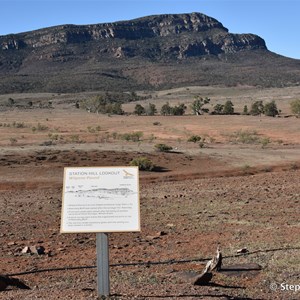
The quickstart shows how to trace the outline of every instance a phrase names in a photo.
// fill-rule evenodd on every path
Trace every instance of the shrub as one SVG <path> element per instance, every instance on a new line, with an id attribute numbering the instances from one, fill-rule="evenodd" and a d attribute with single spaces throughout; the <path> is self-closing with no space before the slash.
<path id="1" fill-rule="evenodd" d="M 264 139 L 263 137 L 260 141 L 263 149 L 264 148 L 270 143 L 270 138 L 266 137 Z"/>
<path id="2" fill-rule="evenodd" d="M 264 113 L 264 106 L 262 101 L 257 101 L 255 102 L 251 105 L 251 107 L 250 114 L 255 116 L 260 115 Z"/>
<path id="3" fill-rule="evenodd" d="M 300 100 L 295 100 L 291 102 L 290 105 L 292 113 L 297 115 L 299 118 L 300 114 Z"/>
<path id="4" fill-rule="evenodd" d="M 190 142 L 194 142 L 195 143 L 200 141 L 201 139 L 201 137 L 197 135 L 193 135 L 186 141 Z"/>
<path id="5" fill-rule="evenodd" d="M 216 114 L 222 114 L 223 113 L 224 105 L 220 104 L 216 104 L 213 108 L 214 109 L 213 113 Z"/>
<path id="6" fill-rule="evenodd" d="M 272 101 L 270 102 L 266 104 L 265 104 L 264 109 L 264 113 L 267 117 L 268 116 L 274 117 L 279 114 L 279 112 L 277 108 L 277 106 L 275 102 L 276 101 Z"/>
<path id="7" fill-rule="evenodd" d="M 131 160 L 130 165 L 133 166 L 138 166 L 139 170 L 148 171 L 152 171 L 154 169 L 154 165 L 152 161 L 146 157 L 138 157 Z"/>
<path id="8" fill-rule="evenodd" d="M 37 127 L 32 127 L 32 130 L 33 132 L 38 131 L 44 131 L 48 129 L 49 128 L 45 125 L 39 123 L 38 122 Z"/>
<path id="9" fill-rule="evenodd" d="M 233 142 L 241 143 L 246 144 L 254 144 L 260 141 L 257 133 L 256 131 L 244 130 L 240 130 L 236 132 L 231 136 Z"/>
<path id="10" fill-rule="evenodd" d="M 210 101 L 210 99 L 206 97 L 207 98 L 203 98 L 199 96 L 201 95 L 196 95 L 192 104 L 191 103 L 191 108 L 194 114 L 196 115 L 200 115 L 204 113 L 210 111 L 207 109 L 203 108 L 204 105 L 209 103 Z"/>
<path id="11" fill-rule="evenodd" d="M 172 147 L 165 144 L 156 144 L 155 147 L 156 150 L 160 152 L 168 152 L 172 150 L 173 149 Z"/>
<path id="12" fill-rule="evenodd" d="M 11 145 L 15 145 L 17 143 L 17 139 L 15 138 L 10 138 L 10 141 Z"/>
<path id="13" fill-rule="evenodd" d="M 136 104 L 134 111 L 134 114 L 136 114 L 140 116 L 140 115 L 145 114 L 145 108 L 140 104 Z"/>
<path id="14" fill-rule="evenodd" d="M 140 141 L 142 136 L 143 136 L 143 132 L 139 131 L 135 132 L 129 133 L 127 133 L 122 134 L 121 137 L 121 138 L 127 141 L 131 141 L 138 142 Z"/>
<path id="15" fill-rule="evenodd" d="M 12 124 L 13 127 L 16 128 L 25 128 L 25 126 L 24 122 L 15 122 L 15 120 Z"/>
<path id="16" fill-rule="evenodd" d="M 248 111 L 248 107 L 246 104 L 243 109 L 243 113 L 244 115 L 248 115 L 249 114 Z"/>
<path id="17" fill-rule="evenodd" d="M 223 114 L 228 115 L 234 114 L 234 107 L 233 103 L 229 100 L 225 102 L 223 109 Z"/>

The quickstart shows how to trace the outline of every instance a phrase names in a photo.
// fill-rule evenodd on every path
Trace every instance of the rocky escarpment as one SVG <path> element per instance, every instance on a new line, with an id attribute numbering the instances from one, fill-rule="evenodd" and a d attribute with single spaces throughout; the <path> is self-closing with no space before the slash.
<path id="1" fill-rule="evenodd" d="M 264 41 L 257 36 L 252 34 L 236 35 L 228 33 L 228 29 L 216 20 L 203 14 L 197 13 L 192 14 L 170 15 L 164 15 L 148 17 L 127 21 L 112 23 L 82 26 L 70 25 L 57 26 L 20 34 L 4 36 L 0 37 L 1 50 L 39 49 L 38 48 L 56 45 L 64 45 L 85 43 L 97 40 L 100 44 L 109 42 L 113 43 L 118 40 L 137 41 L 147 39 L 153 39 L 159 49 L 160 55 L 165 55 L 177 53 L 177 58 L 210 54 L 215 54 L 239 51 L 243 49 L 255 49 L 259 48 L 266 49 Z M 130 53 L 142 54 L 131 42 L 131 47 L 113 46 L 102 49 L 102 52 L 110 52 L 115 54 L 115 57 L 125 56 Z M 172 43 L 171 37 L 176 38 Z M 151 48 L 147 50 L 151 52 Z"/>
<path id="2" fill-rule="evenodd" d="M 263 39 L 255 34 L 232 34 L 218 20 L 200 13 L 150 16 L 127 21 L 90 25 L 62 25 L 23 33 L 0 36 L 0 93 L 37 91 L 68 92 L 105 89 L 110 90 L 161 88 L 182 85 L 202 85 L 215 84 L 234 85 L 239 84 L 272 86 L 293 85 L 299 83 L 299 61 L 281 57 L 269 51 Z"/>

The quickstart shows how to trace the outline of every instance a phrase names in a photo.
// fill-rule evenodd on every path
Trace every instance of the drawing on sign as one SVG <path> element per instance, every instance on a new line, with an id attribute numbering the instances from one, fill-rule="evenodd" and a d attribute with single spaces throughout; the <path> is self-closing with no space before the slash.
<path id="1" fill-rule="evenodd" d="M 112 200 L 117 198 L 115 197 L 126 197 L 138 194 L 128 188 L 114 188 L 110 189 L 104 188 L 91 187 L 91 189 L 85 190 L 80 189 L 80 186 L 76 187 L 76 186 L 69 187 L 71 186 L 67 186 L 66 189 L 66 193 L 71 194 L 75 194 L 74 197 L 76 197 L 81 198 L 79 197 L 92 198 L 105 199 Z"/>

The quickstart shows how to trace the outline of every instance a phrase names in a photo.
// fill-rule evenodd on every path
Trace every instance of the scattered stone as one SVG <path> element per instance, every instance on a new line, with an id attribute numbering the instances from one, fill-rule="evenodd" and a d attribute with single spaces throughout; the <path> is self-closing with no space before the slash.
<path id="1" fill-rule="evenodd" d="M 10 242 L 6 244 L 9 246 L 17 245 L 17 243 L 15 242 Z"/>
<path id="2" fill-rule="evenodd" d="M 167 232 L 163 231 L 161 231 L 157 233 L 157 236 L 162 236 L 167 235 Z"/>
<path id="3" fill-rule="evenodd" d="M 30 250 L 28 246 L 27 246 L 23 248 L 21 252 L 23 254 L 30 253 Z"/>
<path id="4" fill-rule="evenodd" d="M 236 251 L 238 254 L 242 253 L 246 253 L 250 251 L 248 249 L 244 247 L 244 248 L 239 249 Z"/>
<path id="5" fill-rule="evenodd" d="M 36 254 L 41 255 L 45 254 L 45 248 L 42 246 L 27 246 L 23 248 L 21 252 L 23 254 L 28 254 L 28 253 L 32 254 Z"/>

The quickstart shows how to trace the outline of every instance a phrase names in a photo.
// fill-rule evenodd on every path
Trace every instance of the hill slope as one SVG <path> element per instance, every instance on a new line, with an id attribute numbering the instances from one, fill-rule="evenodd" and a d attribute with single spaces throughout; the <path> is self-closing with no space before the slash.
<path id="1" fill-rule="evenodd" d="M 188 85 L 236 85 L 241 84 L 267 86 L 280 86 L 297 85 L 300 81 L 300 61 L 280 56 L 269 51 L 263 39 L 253 34 L 232 34 L 217 20 L 200 13 L 151 16 L 128 21 L 83 26 L 65 25 L 41 29 L 34 31 L 0 37 L 0 93 L 32 91 L 71 92 L 90 90 L 124 90 L 160 88 Z"/>

